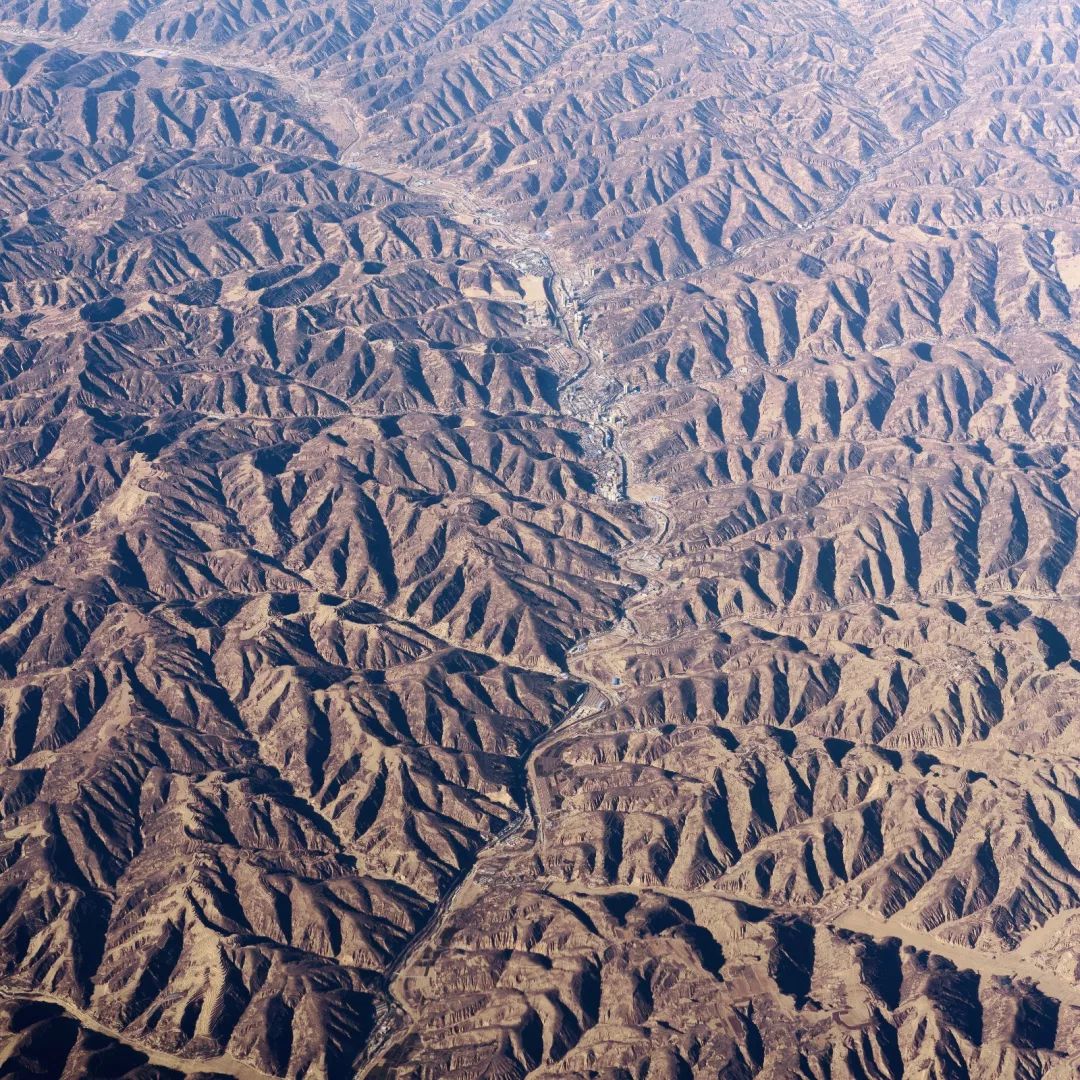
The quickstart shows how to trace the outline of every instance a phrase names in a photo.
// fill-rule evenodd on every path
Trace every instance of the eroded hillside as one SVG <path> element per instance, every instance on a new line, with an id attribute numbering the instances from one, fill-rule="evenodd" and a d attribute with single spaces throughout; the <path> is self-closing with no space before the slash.
<path id="1" fill-rule="evenodd" d="M 1078 10 L 1055 0 L 729 2 L 135 3 L 0 1 L 0 943 L 0 1071 L 13 1076 L 466 1077 L 1073 1077 L 1080 1066 L 1080 551 L 1080 440 Z"/>

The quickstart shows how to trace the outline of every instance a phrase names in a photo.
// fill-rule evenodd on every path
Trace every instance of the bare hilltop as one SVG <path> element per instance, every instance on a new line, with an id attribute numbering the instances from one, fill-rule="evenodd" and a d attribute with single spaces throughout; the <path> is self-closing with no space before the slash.
<path id="1" fill-rule="evenodd" d="M 0 1078 L 499 1080 L 1076 1080 L 1080 1069 L 1080 5 L 1060 0 L 0 0 Z"/>

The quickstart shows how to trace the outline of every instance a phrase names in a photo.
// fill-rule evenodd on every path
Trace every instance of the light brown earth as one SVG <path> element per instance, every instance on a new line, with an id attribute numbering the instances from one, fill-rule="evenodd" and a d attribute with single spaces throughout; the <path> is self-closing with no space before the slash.
<path id="1" fill-rule="evenodd" d="M 726 2 L 525 0 L 155 3 L 0 0 L 0 1076 L 265 1077 L 940 1078 L 1059 1080 L 1080 1075 L 1080 298 L 1078 9 L 1052 0 Z"/>

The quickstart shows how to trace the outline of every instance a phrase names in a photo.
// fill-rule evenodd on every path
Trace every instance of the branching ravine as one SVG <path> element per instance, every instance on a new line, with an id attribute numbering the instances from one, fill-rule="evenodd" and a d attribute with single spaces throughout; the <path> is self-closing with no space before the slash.
<path id="1" fill-rule="evenodd" d="M 166 1052 L 110 1028 L 104 1024 L 91 1012 L 76 1005 L 66 998 L 46 992 L 0 987 L 0 999 L 8 998 L 24 1001 L 31 1001 L 58 1006 L 85 1027 L 102 1035 L 119 1040 L 146 1055 L 149 1066 L 158 1066 L 171 1070 L 187 1070 L 195 1067 L 206 1074 L 232 1077 L 236 1080 L 273 1080 L 270 1076 L 251 1065 L 228 1054 L 211 1057 L 183 1056 Z"/>
<path id="2" fill-rule="evenodd" d="M 616 624 L 582 637 L 567 654 L 568 673 L 588 688 L 564 716 L 527 747 L 521 761 L 524 784 L 524 807 L 505 828 L 474 853 L 470 864 L 452 881 L 418 935 L 414 936 L 388 967 L 382 981 L 386 997 L 357 1075 L 361 1077 L 373 1076 L 399 1042 L 409 1033 L 409 1017 L 399 988 L 411 962 L 428 942 L 437 937 L 454 911 L 456 899 L 465 894 L 487 860 L 524 832 L 531 821 L 533 828 L 532 849 L 541 850 L 548 809 L 544 805 L 535 765 L 546 752 L 572 738 L 615 705 L 618 694 L 589 673 L 585 661 L 596 645 L 622 622 L 622 611 Z M 539 246 L 536 237 L 528 237 L 526 252 L 541 254 L 550 271 L 548 295 L 553 298 L 552 315 L 564 338 L 567 349 L 579 360 L 578 368 L 565 379 L 560 388 L 564 416 L 570 416 L 600 435 L 598 453 L 612 465 L 616 480 L 608 483 L 607 497 L 616 502 L 630 502 L 653 521 L 647 534 L 622 548 L 615 557 L 624 568 L 644 551 L 651 551 L 665 539 L 669 525 L 668 514 L 651 503 L 634 502 L 630 495 L 631 462 L 620 441 L 619 426 L 610 419 L 611 411 L 624 391 L 587 393 L 588 381 L 600 377 L 600 368 L 581 327 L 580 311 L 566 308 L 567 302 L 576 303 L 576 289 L 561 276 L 552 253 Z M 622 606 L 655 585 L 650 577 L 633 570 L 639 585 Z M 454 189 L 448 184 L 439 192 L 453 199 Z M 514 235 L 509 228 L 497 232 L 504 241 Z"/>
<path id="3" fill-rule="evenodd" d="M 481 202 L 460 183 L 442 175 L 396 166 L 365 138 L 362 119 L 330 80 L 309 78 L 258 64 L 245 57 L 169 47 L 147 47 L 81 39 L 75 34 L 52 34 L 0 26 L 0 37 L 141 56 L 193 61 L 216 68 L 254 74 L 274 84 L 298 104 L 304 119 L 338 146 L 338 164 L 381 177 L 417 198 L 434 200 L 502 255 L 528 259 L 545 267 L 545 289 L 553 331 L 560 338 L 547 350 L 558 365 L 561 416 L 576 421 L 593 441 L 598 490 L 608 501 L 631 507 L 650 528 L 613 555 L 621 571 L 632 577 L 636 588 L 624 599 L 616 622 L 579 638 L 567 656 L 568 673 L 586 689 L 566 714 L 524 747 L 518 760 L 521 809 L 504 828 L 474 852 L 460 873 L 450 881 L 417 934 L 413 935 L 385 969 L 378 988 L 383 996 L 357 1075 L 373 1076 L 410 1031 L 410 1019 L 402 987 L 415 960 L 446 928 L 457 907 L 493 858 L 531 831 L 531 849 L 541 851 L 550 811 L 537 767 L 542 758 L 578 736 L 616 705 L 624 689 L 606 685 L 590 671 L 589 659 L 605 650 L 612 635 L 641 640 L 625 610 L 636 598 L 663 587 L 661 554 L 671 519 L 662 501 L 639 498 L 633 480 L 633 465 L 614 412 L 627 390 L 605 370 L 602 353 L 587 337 L 584 276 L 564 269 L 560 256 L 542 236 L 502 220 L 497 210 Z M 766 247 L 827 223 L 884 170 L 927 139 L 966 100 L 961 96 L 933 122 L 875 163 L 833 203 L 799 224 L 766 235 L 735 250 L 723 265 L 734 265 Z M 878 936 L 895 928 L 852 922 L 852 928 Z M 97 1023 L 60 999 L 53 999 L 93 1027 Z M 980 45 L 986 37 L 977 39 L 963 55 Z M 673 638 L 649 640 L 651 646 Z"/>
<path id="4" fill-rule="evenodd" d="M 365 143 L 362 125 L 342 93 L 337 95 L 328 83 L 268 68 L 246 58 L 171 47 L 146 47 L 0 26 L 0 37 L 139 56 L 190 61 L 267 79 L 293 99 L 314 129 L 328 135 L 338 148 L 337 163 L 387 180 L 416 198 L 436 200 L 502 256 L 532 259 L 545 267 L 545 289 L 551 321 L 559 338 L 548 351 L 559 364 L 561 416 L 575 420 L 594 439 L 599 491 L 609 502 L 634 505 L 642 518 L 652 518 L 650 530 L 616 553 L 616 561 L 631 572 L 638 586 L 624 601 L 622 607 L 656 583 L 630 566 L 665 539 L 669 516 L 653 503 L 636 502 L 631 496 L 631 464 L 611 412 L 626 391 L 621 385 L 603 382 L 601 363 L 584 330 L 586 322 L 580 298 L 586 282 L 572 278 L 561 268 L 559 257 L 534 233 L 501 220 L 497 212 L 479 202 L 458 183 L 443 176 L 401 169 L 381 157 L 378 148 Z M 483 867 L 484 860 L 534 825 L 533 847 L 541 847 L 547 812 L 534 766 L 542 755 L 579 732 L 614 705 L 618 694 L 587 672 L 586 657 L 624 620 L 621 610 L 616 622 L 578 640 L 567 659 L 568 673 L 587 688 L 561 719 L 530 743 L 519 760 L 523 784 L 522 811 L 475 853 L 463 870 L 451 881 L 421 928 L 395 957 L 380 978 L 383 1000 L 376 1006 L 376 1024 L 368 1038 L 357 1075 L 370 1076 L 390 1050 L 408 1031 L 408 1015 L 396 991 L 412 960 L 444 927 L 459 897 Z M 214 1062 L 237 1077 L 262 1075 L 224 1057 Z M 86 1013 L 86 1022 L 106 1033 L 101 1023 Z M 71 1013 L 82 1015 L 72 1003 L 56 1000 Z M 107 1032 L 125 1040 L 123 1032 Z M 170 1063 L 190 1060 L 170 1057 Z"/>

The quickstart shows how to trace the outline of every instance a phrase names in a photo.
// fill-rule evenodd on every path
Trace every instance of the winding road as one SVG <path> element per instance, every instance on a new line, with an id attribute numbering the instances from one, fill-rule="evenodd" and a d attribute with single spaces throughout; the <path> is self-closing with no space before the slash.
<path id="1" fill-rule="evenodd" d="M 235 54 L 169 47 L 133 45 L 2 26 L 0 36 L 16 41 L 198 63 L 264 78 L 296 101 L 308 122 L 332 138 L 340 165 L 377 175 L 417 197 L 435 199 L 506 256 L 529 259 L 546 267 L 545 294 L 557 340 L 550 355 L 566 360 L 559 387 L 563 415 L 578 421 L 595 440 L 597 459 L 603 461 L 601 491 L 612 502 L 631 502 L 649 522 L 649 531 L 618 552 L 619 564 L 638 578 L 638 586 L 624 604 L 662 586 L 654 574 L 662 567 L 662 549 L 670 532 L 670 517 L 661 500 L 635 500 L 631 459 L 621 441 L 621 428 L 613 412 L 627 391 L 606 375 L 600 350 L 588 340 L 581 296 L 583 281 L 576 279 L 543 237 L 500 219 L 496 209 L 483 204 L 460 183 L 439 175 L 405 171 L 391 162 L 387 149 L 367 140 L 362 119 L 332 80 L 309 78 Z M 467 867 L 451 881 L 421 929 L 392 960 L 380 980 L 384 997 L 357 1076 L 374 1076 L 409 1032 L 409 1019 L 401 988 L 411 966 L 440 935 L 490 859 L 532 831 L 532 848 L 542 849 L 549 810 L 539 772 L 542 759 L 582 733 L 617 704 L 619 692 L 590 673 L 588 660 L 610 648 L 610 639 L 636 630 L 624 614 L 616 623 L 579 640 L 567 657 L 568 672 L 587 689 L 562 718 L 525 747 L 520 761 L 523 809 L 475 853 Z M 826 920 L 834 926 L 878 938 L 893 937 L 984 974 L 1027 978 L 1068 1004 L 1080 1006 L 1076 990 L 1025 956 L 993 957 L 852 909 Z M 761 247 L 826 223 L 887 167 L 918 146 L 964 102 L 959 96 L 946 112 L 866 170 L 835 201 L 808 220 L 747 243 L 732 252 L 726 263 L 733 265 L 752 256 Z M 7 989 L 0 994 L 56 1003 L 92 1029 L 121 1039 L 147 1053 L 152 1063 L 173 1067 L 202 1067 L 246 1080 L 261 1080 L 263 1074 L 229 1057 L 201 1060 L 165 1054 L 132 1042 L 125 1034 L 109 1031 L 89 1012 L 56 997 Z"/>

